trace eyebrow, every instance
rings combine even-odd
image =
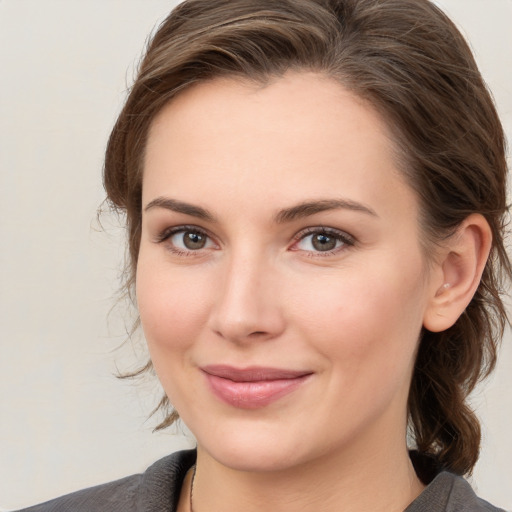
[[[292,207],[284,209],[278,212],[274,218],[276,223],[284,223],[307,217],[318,213],[330,210],[343,209],[364,213],[375,217],[379,217],[373,209],[358,202],[344,199],[328,199],[326,200],[316,200],[304,202]]]
[[[215,217],[207,210],[201,207],[177,200],[164,197],[157,197],[145,206],[144,212],[157,207],[192,216],[210,222],[215,222]]]
[[[378,217],[377,213],[373,209],[358,202],[344,199],[325,199],[323,200],[317,200],[307,201],[291,207],[280,210],[274,217],[274,222],[281,224],[307,217],[322,212],[331,210],[342,209],[365,213],[371,216]],[[147,211],[153,208],[161,208],[188,215],[211,222],[216,222],[215,216],[205,208],[171,198],[161,197],[157,197],[145,206],[144,211]]]

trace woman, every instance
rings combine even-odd
[[[499,510],[477,498],[461,476],[471,471],[478,457],[480,425],[465,400],[479,379],[492,369],[506,317],[500,296],[502,283],[512,270],[503,246],[506,168],[503,131],[468,47],[451,22],[431,2],[412,0],[189,1],[181,4],[164,22],[151,41],[138,76],[111,135],[106,155],[105,186],[111,204],[126,213],[131,261],[128,287],[135,289],[140,318],[156,373],[174,410],[160,426],[170,425],[179,415],[197,438],[197,451],[177,453],[158,462],[145,473],[71,495],[29,510],[223,510]],[[408,424],[415,450],[409,452],[406,440]]]

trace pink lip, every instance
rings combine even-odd
[[[304,383],[307,378],[312,375],[312,372],[260,367],[237,368],[224,365],[209,365],[201,368],[205,375],[213,393],[224,402],[236,407],[246,409],[254,409],[263,407],[275,401],[292,392]]]

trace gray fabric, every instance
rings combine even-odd
[[[502,509],[496,508],[485,501],[477,497],[473,490],[467,481],[461,477],[445,471],[437,475],[416,500],[412,504],[408,506],[404,512],[506,512]]]
[[[175,453],[158,461],[140,475],[135,475],[106,484],[79,491],[45,503],[24,509],[17,512],[175,512],[182,483],[187,471],[195,462],[196,454],[194,449]],[[404,512],[505,512],[478,498],[468,483],[462,478],[448,472],[440,472],[423,492]]]
[[[188,469],[194,464],[196,457],[195,449],[177,452],[158,461],[151,466],[142,474],[131,476],[112,482],[75,492],[48,502],[21,510],[16,512],[175,512],[182,483]]]

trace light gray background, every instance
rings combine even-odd
[[[100,179],[104,146],[147,34],[176,2],[155,0],[0,0],[0,280],[1,349],[0,358],[0,509],[15,509],[71,491],[140,471],[157,458],[193,442],[178,433],[151,434],[155,421],[146,421],[159,387],[150,383],[136,385],[114,379],[115,367],[132,368],[141,350],[137,346],[114,350],[124,339],[122,316],[118,309],[107,319],[117,285],[123,251],[123,233],[113,220],[105,219],[105,232],[101,232],[95,220],[96,209],[104,197]],[[512,351],[510,334],[505,341],[497,374],[473,397],[484,424],[484,449],[472,482],[483,497],[512,510]],[[494,93],[510,139],[512,135],[512,0],[439,0],[470,40],[480,65]]]

